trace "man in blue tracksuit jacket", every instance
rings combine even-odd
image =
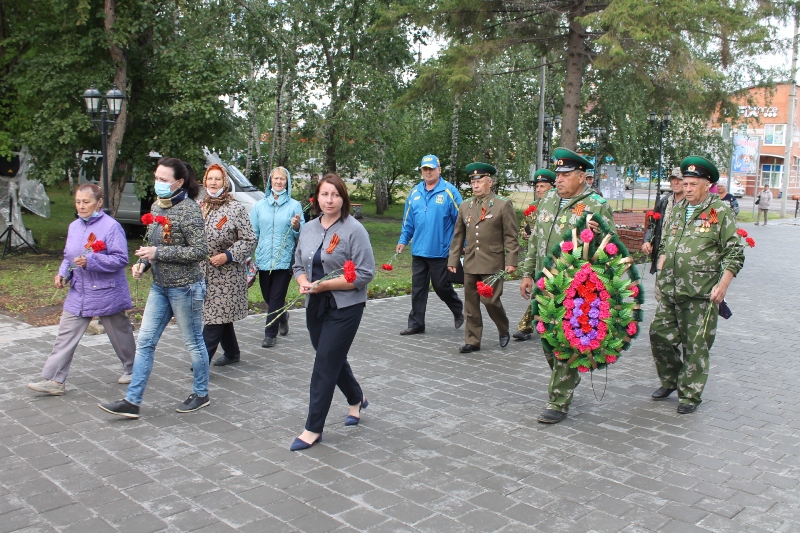
[[[448,275],[447,260],[462,197],[457,188],[440,177],[440,165],[437,155],[425,155],[420,164],[423,180],[411,190],[405,205],[402,232],[396,248],[396,253],[402,253],[408,243],[412,241],[412,309],[409,315],[407,329],[401,331],[401,335],[411,335],[425,332],[425,317],[429,288],[431,282],[437,295],[449,308],[453,314],[456,330],[464,323],[463,304],[453,288]]]

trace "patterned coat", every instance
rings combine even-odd
[[[454,267],[458,265],[465,240],[466,244],[464,254],[464,272],[470,274],[493,274],[504,269],[507,265],[516,266],[518,258],[519,244],[517,237],[517,224],[516,215],[511,200],[489,193],[481,204],[474,198],[462,202],[459,208],[459,215],[455,225],[454,234],[450,249],[448,266]],[[480,220],[482,207],[486,209],[484,220]]]
[[[568,201],[562,209],[560,205],[560,198],[555,189],[551,189],[537,204],[537,211],[532,215],[531,234],[527,256],[522,267],[523,277],[533,278],[542,268],[544,261],[556,243],[560,242],[563,234],[575,226],[580,218],[588,211],[601,218],[607,226],[614,230],[613,213],[607,202],[590,187],[586,185],[582,191]]]
[[[669,218],[663,226],[659,255],[666,255],[664,265],[656,279],[658,288],[662,295],[676,302],[692,298],[709,299],[712,288],[717,284],[725,270],[730,270],[735,276],[744,264],[744,248],[738,235],[734,214],[727,204],[714,194],[710,195],[698,206],[689,220],[685,219],[687,203],[685,199],[673,208]]]
[[[243,319],[248,315],[247,286],[247,275],[245,261],[255,248],[257,241],[246,210],[242,204],[234,200],[210,212],[204,221],[209,257],[222,253],[229,255],[229,262],[218,268],[214,267],[208,259],[203,263],[207,286],[207,291],[203,307],[203,324],[219,324],[228,323]]]

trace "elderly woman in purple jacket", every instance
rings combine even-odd
[[[79,218],[70,224],[62,263],[54,280],[56,288],[69,287],[54,347],[44,366],[41,375],[42,380],[26,385],[32,390],[52,395],[64,395],[65,383],[76,347],[93,317],[97,316],[102,323],[116,353],[122,363],[124,372],[118,380],[120,384],[130,383],[136,347],[130,322],[125,313],[132,305],[125,270],[128,263],[127,243],[123,229],[118,222],[102,211],[102,190],[94,184],[84,184],[77,189],[75,197],[76,208]]]

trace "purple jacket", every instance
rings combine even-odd
[[[70,266],[74,267],[71,273],[72,277],[69,283],[69,289],[63,308],[73,315],[88,317],[112,315],[133,308],[125,270],[128,264],[128,253],[127,242],[124,231],[117,221],[103,212],[97,217],[91,218],[86,222],[79,218],[70,224],[62,263],[59,269],[59,274],[67,279]],[[92,232],[96,239],[105,242],[106,249],[97,253],[85,248]],[[86,256],[87,264],[85,269],[74,265],[71,261],[82,255]]]

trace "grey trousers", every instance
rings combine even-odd
[[[63,310],[57,336],[53,349],[46,362],[41,374],[42,378],[62,383],[66,380],[75,350],[93,317],[80,317]],[[130,321],[124,312],[98,318],[102,323],[116,353],[123,365],[125,374],[132,374],[136,346]]]

